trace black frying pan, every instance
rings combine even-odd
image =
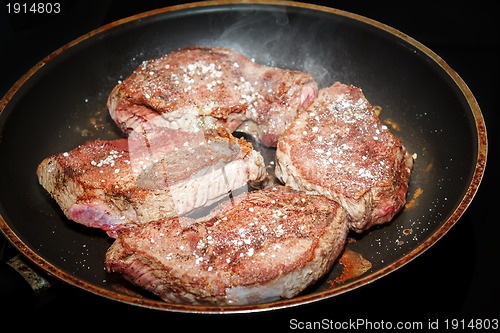
[[[0,164],[0,227],[7,239],[28,259],[50,276],[89,292],[117,301],[144,307],[181,312],[222,313],[264,311],[305,304],[333,297],[367,284],[385,276],[418,256],[439,240],[460,218],[476,193],[484,172],[487,152],[486,127],[479,107],[471,92],[459,76],[439,57],[425,46],[398,31],[372,20],[342,11],[305,4],[269,1],[252,4],[217,2],[195,3],[153,11],[105,26],[61,48],[43,60],[18,81],[0,102],[0,155],[3,161],[14,161]],[[353,235],[347,249],[362,255],[372,266],[361,276],[337,283],[343,267],[338,264],[324,280],[295,298],[266,304],[232,307],[189,306],[169,304],[109,277],[103,269],[104,254],[112,240],[99,231],[86,228],[67,220],[53,201],[38,184],[34,171],[41,160],[50,154],[72,149],[87,140],[116,138],[120,135],[106,113],[105,100],[114,85],[129,74],[143,61],[187,45],[210,45],[230,47],[251,57],[260,63],[312,72],[322,87],[339,81],[360,86],[371,103],[382,107],[381,118],[417,157],[408,195],[410,205],[389,224],[360,235]]]

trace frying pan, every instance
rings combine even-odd
[[[384,277],[416,258],[443,237],[460,218],[473,199],[483,176],[487,154],[487,134],[481,111],[473,95],[461,78],[435,53],[409,36],[378,22],[344,11],[304,3],[275,1],[244,2],[208,1],[164,8],[127,18],[102,27],[68,44],[45,58],[23,76],[8,92],[0,103],[0,154],[2,161],[13,161],[0,164],[0,226],[3,234],[28,260],[49,276],[83,290],[118,302],[166,311],[197,313],[231,313],[265,311],[308,304],[340,295]],[[322,88],[339,81],[360,86],[370,102],[381,109],[380,117],[417,157],[408,194],[409,205],[390,223],[360,235],[352,235],[346,249],[360,255],[371,265],[362,275],[339,281],[345,267],[338,263],[325,278],[295,298],[263,304],[224,307],[169,304],[108,276],[104,270],[104,254],[112,241],[100,231],[83,227],[67,220],[54,202],[37,182],[35,170],[39,162],[48,155],[69,150],[88,140],[118,138],[120,134],[108,116],[105,104],[107,96],[116,83],[130,74],[142,61],[159,56],[171,50],[188,45],[226,46],[245,54],[259,63],[311,72]]]

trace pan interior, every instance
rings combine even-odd
[[[245,54],[259,63],[285,68],[302,70],[313,74],[322,88],[339,81],[361,87],[370,102],[382,109],[380,117],[416,158],[408,195],[409,205],[392,223],[360,235],[352,235],[348,248],[361,255],[372,264],[371,269],[363,275],[347,282],[368,282],[383,271],[407,261],[409,253],[422,250],[421,246],[430,238],[445,231],[468,189],[476,167],[478,141],[475,120],[464,94],[447,72],[414,42],[401,38],[373,23],[343,13],[291,6],[246,4],[184,8],[162,11],[98,31],[54,56],[22,83],[7,99],[0,116],[0,207],[2,229],[15,245],[24,244],[31,250],[27,255],[35,261],[47,263],[51,272],[66,281],[119,300],[151,299],[154,308],[157,304],[155,297],[118,288],[104,270],[104,254],[112,241],[103,232],[78,225],[66,219],[59,208],[38,183],[35,172],[37,165],[48,155],[70,150],[88,140],[117,138],[121,135],[107,113],[106,100],[111,89],[144,61],[178,48],[191,45],[224,46]],[[337,264],[329,276],[306,292],[306,296],[321,298],[336,295],[335,287],[330,282],[340,274],[342,268]]]

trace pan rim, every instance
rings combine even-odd
[[[256,304],[240,306],[198,306],[166,303],[160,300],[142,299],[111,291],[80,280],[58,268],[43,258],[23,242],[9,226],[5,219],[0,214],[0,229],[9,241],[30,261],[41,268],[47,273],[69,284],[103,297],[129,304],[147,308],[177,312],[207,314],[220,314],[258,312],[285,308],[302,305],[331,298],[362,286],[381,278],[401,267],[416,258],[427,250],[449,231],[452,226],[457,222],[471,203],[477,192],[485,172],[488,150],[487,130],[481,110],[472,92],[459,75],[438,55],[420,42],[396,29],[372,19],[339,9],[312,4],[290,1],[268,0],[216,0],[195,2],[155,9],[112,22],[89,32],[59,48],[44,58],[24,74],[7,92],[0,102],[0,117],[4,112],[5,108],[21,87],[47,63],[67,50],[94,36],[131,22],[170,12],[198,8],[213,8],[223,5],[244,5],[277,6],[300,8],[332,14],[341,16],[370,25],[378,29],[383,30],[413,46],[438,65],[453,81],[465,98],[472,113],[476,129],[477,141],[477,155],[474,172],[466,192],[457,207],[435,233],[414,249],[392,264],[352,282],[345,283],[333,289],[283,300],[262,304]]]

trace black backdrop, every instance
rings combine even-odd
[[[292,321],[307,322],[330,320],[345,322],[364,319],[376,322],[414,321],[425,323],[440,318],[440,328],[444,328],[444,319],[500,319],[500,289],[498,281],[498,269],[500,250],[498,238],[499,222],[493,215],[498,177],[494,170],[498,164],[495,113],[499,109],[495,96],[498,90],[499,64],[499,25],[492,1],[457,2],[452,5],[431,1],[406,2],[370,1],[326,1],[305,1],[345,10],[374,19],[404,32],[427,46],[443,58],[465,81],[477,99],[487,124],[489,151],[485,177],[474,200],[457,224],[436,244],[409,264],[389,275],[368,285],[326,301],[279,311],[233,315],[199,315],[165,312],[141,308],[115,302],[69,286],[60,285],[44,299],[37,298],[22,279],[3,262],[17,252],[0,236],[0,316],[8,310],[31,319],[26,322],[18,322],[22,327],[33,323],[55,327],[69,319],[69,329],[78,327],[115,328],[127,327],[130,322],[145,325],[144,330],[153,325],[165,330],[184,329],[232,330],[258,329],[283,331],[296,328]],[[63,11],[57,15],[15,15],[7,13],[7,4],[14,1],[1,1],[0,14],[0,96],[4,95],[17,79],[44,57],[70,41],[109,22],[145,11],[183,2],[175,1],[61,0]]]

